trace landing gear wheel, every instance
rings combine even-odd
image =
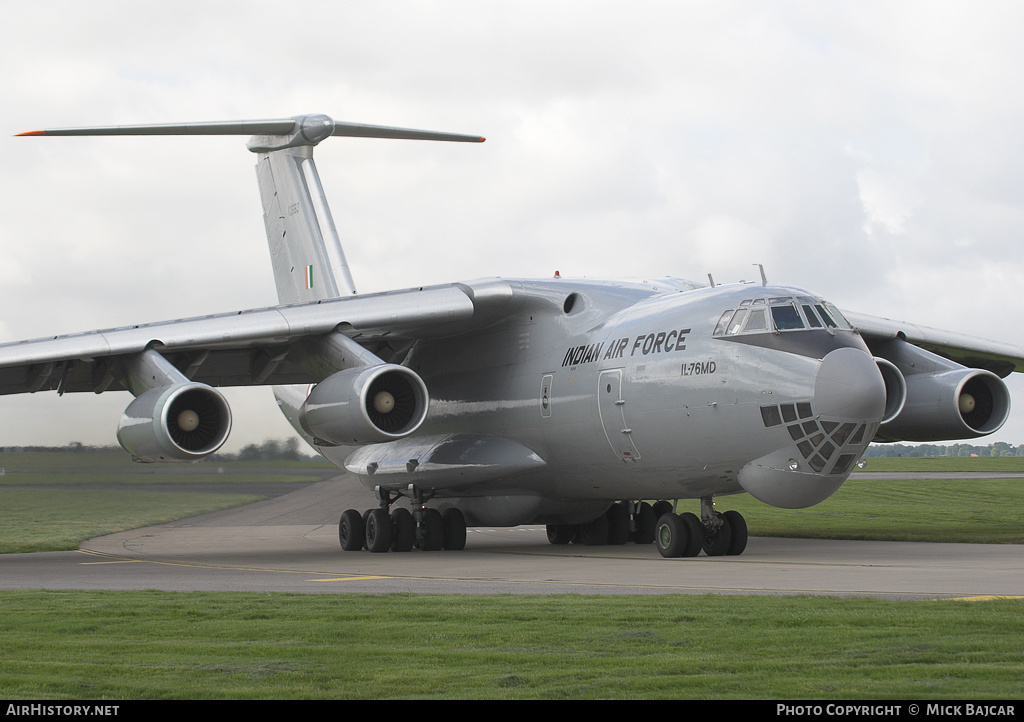
[[[655,515],[655,519],[658,520],[666,513],[674,512],[673,504],[665,500],[659,500],[653,506],[653,510]]]
[[[415,521],[410,511],[405,508],[397,508],[390,514],[390,519],[393,533],[393,537],[391,547],[392,551],[401,552],[405,552],[410,551],[413,547],[415,542],[416,528]]]
[[[464,550],[466,543],[466,523],[465,518],[461,511],[451,506],[442,513],[443,527],[443,548],[447,550]]]
[[[365,541],[365,527],[362,516],[357,510],[349,509],[344,512],[341,517],[339,523],[339,539],[341,546],[344,551],[358,551],[363,548]]]
[[[646,502],[641,502],[634,517],[635,530],[631,532],[630,537],[635,544],[650,544],[654,542],[655,538],[655,529],[657,521],[654,510],[650,504]]]
[[[681,520],[686,527],[689,535],[688,541],[681,556],[688,557],[695,557],[700,553],[702,543],[704,536],[704,528],[698,517],[692,513],[687,512],[679,515]]]
[[[731,539],[726,555],[739,555],[743,553],[747,544],[748,536],[747,526],[744,517],[738,512],[734,510],[725,511],[723,515],[730,528],[731,534]]]
[[[444,544],[444,523],[440,512],[432,508],[423,510],[420,539],[418,539],[419,547],[425,551],[436,551],[441,550]]]
[[[721,526],[716,531],[710,531],[705,527],[703,542],[703,549],[708,556],[719,556],[724,555],[729,551],[732,535],[728,519],[723,514],[717,513],[716,515],[721,522]]]
[[[550,524],[545,526],[549,543],[556,545],[562,545],[569,544],[573,539],[577,531],[575,525],[555,524]]]
[[[379,508],[370,509],[365,518],[365,536],[366,546],[369,551],[378,553],[387,551],[391,548],[392,540],[392,529],[391,520],[386,510]]]
[[[664,514],[658,519],[655,531],[655,541],[660,554],[666,558],[674,558],[681,557],[687,546],[690,534],[686,524],[678,515],[670,512]]]
[[[625,544],[629,541],[630,533],[630,518],[629,509],[627,505],[623,503],[616,503],[611,506],[605,515],[608,522],[608,534],[607,543],[610,545],[621,545]]]
[[[579,526],[578,542],[590,546],[599,546],[608,544],[608,518],[605,513],[590,522]]]

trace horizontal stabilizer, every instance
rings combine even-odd
[[[459,142],[484,142],[481,136],[334,121],[328,116],[319,114],[280,119],[140,125],[103,126],[48,129],[19,133],[18,136],[75,136],[214,135],[293,136],[296,140],[290,145],[315,145],[328,136],[423,140]]]

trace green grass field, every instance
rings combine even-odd
[[[571,596],[519,597],[383,596],[129,592],[0,592],[0,697],[11,699],[137,699],[141,698],[350,699],[410,698],[553,699],[1020,699],[1024,692],[1024,600],[895,602],[864,599],[722,596],[593,597]]]

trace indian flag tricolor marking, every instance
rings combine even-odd
[[[313,265],[307,265],[305,269],[305,286],[307,290],[312,289],[313,287]]]

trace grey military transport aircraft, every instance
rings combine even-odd
[[[552,544],[653,544],[665,557],[741,554],[747,543],[747,524],[738,512],[716,510],[715,498],[746,492],[769,505],[796,509],[819,503],[841,487],[871,441],[931,441],[982,436],[998,429],[1009,415],[1009,396],[1001,377],[1024,369],[1024,348],[873,317],[844,313],[815,292],[762,283],[711,285],[671,278],[651,282],[493,279],[358,295],[313,162],[313,147],[331,136],[482,142],[480,137],[337,122],[321,114],[277,120],[59,129],[23,133],[31,136],[233,134],[250,136],[280,306],[0,345],[0,393],[129,391],[134,397],[122,416],[116,438],[137,461],[196,461],[220,449],[231,429],[231,412],[218,386],[272,385],[282,413],[311,446],[378,495],[378,507],[344,511],[338,526],[342,548],[375,552],[464,548],[467,526],[545,525]],[[681,500],[699,500],[699,514],[679,509]]]

